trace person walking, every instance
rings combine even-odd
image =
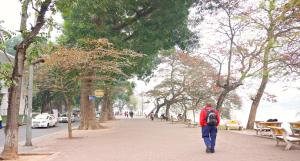
[[[206,152],[209,153],[214,153],[215,151],[215,147],[217,132],[217,127],[219,124],[220,120],[220,116],[218,111],[212,108],[212,104],[208,102],[205,107],[201,110],[200,116],[200,120],[199,122],[201,127],[202,133],[202,137],[206,146]]]
[[[2,129],[2,117],[0,113],[0,129]]]
[[[129,114],[132,119],[134,114],[133,112],[134,111],[130,111]]]
[[[152,110],[151,113],[149,115],[151,120],[153,121],[154,119],[154,114]]]

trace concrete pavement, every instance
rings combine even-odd
[[[67,131],[67,123],[57,123],[59,124],[55,127],[45,128],[36,128],[32,129],[32,137],[33,139],[39,137],[47,135],[58,132],[63,130]],[[23,145],[25,141],[26,137],[26,125],[22,125],[24,126],[19,126],[19,141],[21,145]],[[2,128],[1,130],[0,128],[0,151],[2,151],[4,144],[5,138],[4,129],[6,128]],[[75,126],[75,127],[79,125],[79,122],[75,122],[74,124],[73,122],[73,126]]]
[[[73,134],[75,138],[70,140],[66,139],[67,133],[61,132],[54,135],[47,136],[47,139],[37,139],[33,141],[37,147],[31,152],[54,152],[54,155],[48,157],[48,161],[201,161],[205,160],[224,161],[265,161],[269,160],[276,161],[298,161],[300,157],[300,148],[295,148],[289,151],[284,151],[284,142],[282,146],[276,147],[274,140],[225,131],[219,131],[217,141],[216,154],[205,154],[205,147],[200,134],[200,128],[187,128],[186,125],[178,124],[171,124],[166,122],[145,120],[146,119],[122,119],[120,120],[112,121],[102,124],[106,127],[105,129],[84,131],[82,130],[75,130]]]

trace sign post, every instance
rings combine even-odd
[[[94,94],[95,94],[96,97],[100,97],[104,96],[104,90],[95,90]]]

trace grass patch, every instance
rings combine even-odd
[[[218,130],[226,130],[226,126],[224,125],[219,125],[218,128]]]

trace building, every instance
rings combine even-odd
[[[0,95],[2,96],[0,108],[0,113],[2,116],[6,116],[7,115],[8,99],[8,88],[3,85],[3,81],[1,80],[0,79],[1,86]],[[4,54],[1,50],[0,52],[0,64],[7,63],[13,63],[14,61],[14,56],[13,56],[9,54]],[[25,101],[24,90],[22,90],[21,97],[20,105],[19,114],[22,115],[26,112],[24,110],[25,108]],[[24,85],[21,87],[25,87]]]

